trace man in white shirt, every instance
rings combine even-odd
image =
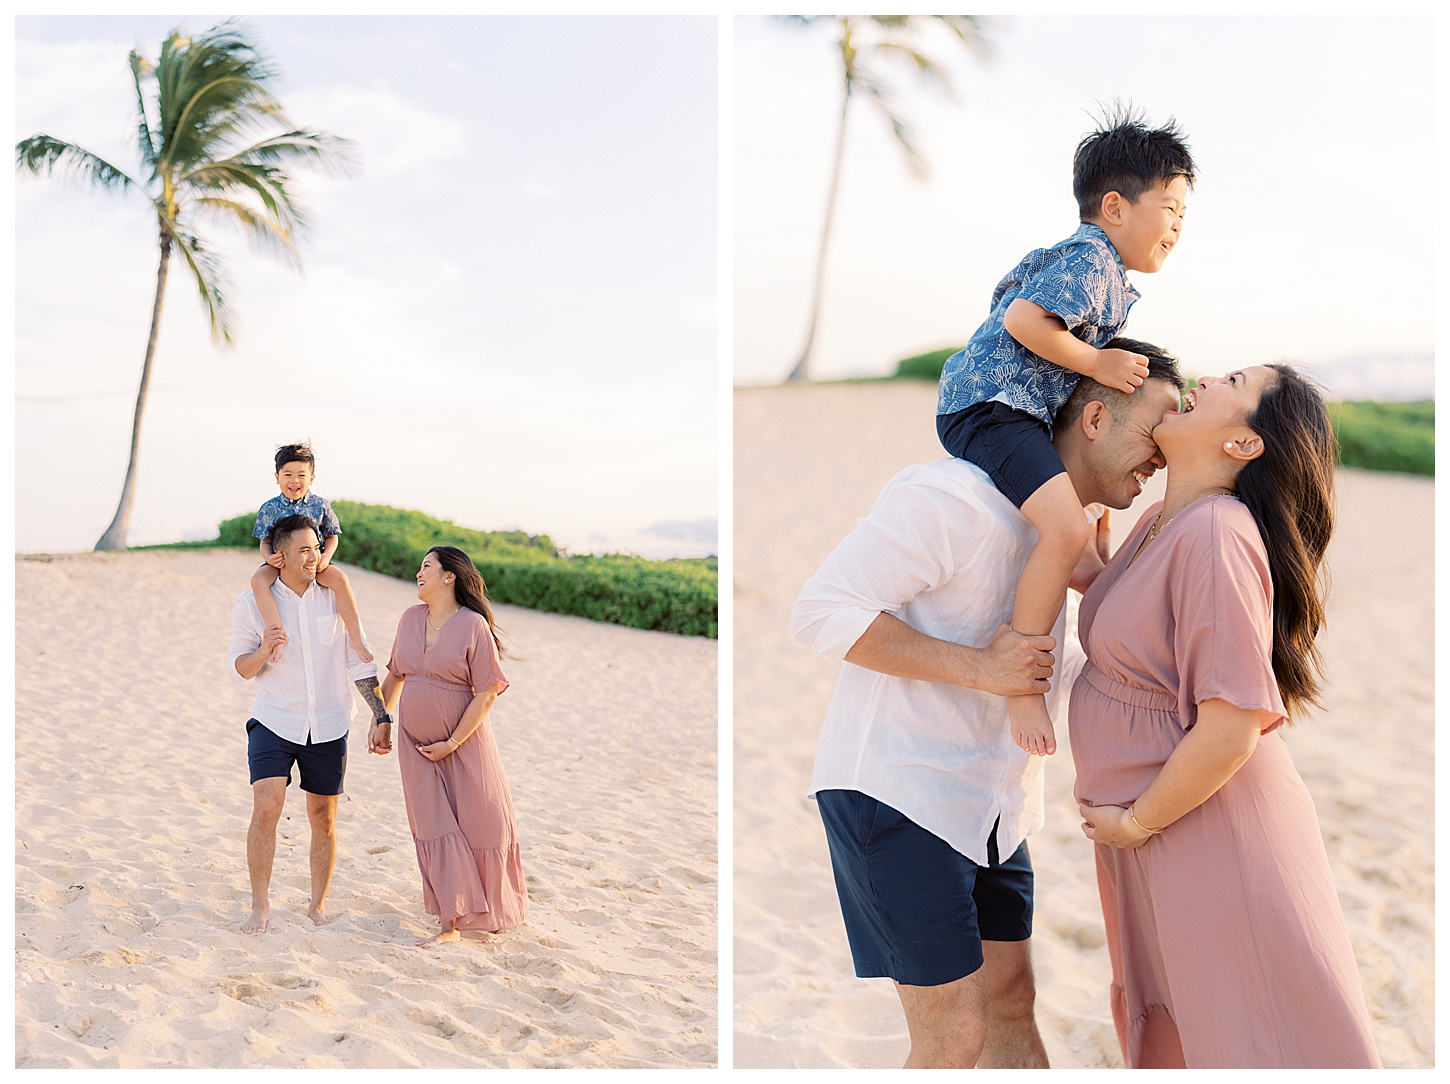
[[[352,649],[332,591],[315,583],[321,548],[315,523],[305,515],[292,515],[273,524],[268,539],[285,561],[271,590],[282,616],[283,628],[267,628],[250,589],[237,597],[233,615],[233,634],[227,660],[229,670],[238,681],[256,681],[257,694],[247,726],[249,767],[255,798],[247,845],[253,911],[241,927],[243,933],[258,934],[266,930],[269,913],[269,889],[276,843],[276,832],[294,762],[298,767],[311,831],[310,859],[311,893],[308,915],[317,926],[331,921],[323,909],[336,859],[336,809],[346,767],[347,735],[354,713],[351,679],[375,715],[368,739],[369,753],[389,751],[391,721],[379,695],[376,663],[363,663]],[[297,645],[277,663],[267,662],[274,648],[290,643]]]
[[[825,824],[835,878],[858,977],[892,977],[905,1012],[912,1044],[906,1067],[1048,1067],[1033,1015],[1035,992],[1030,961],[1033,875],[1024,837],[1043,826],[1042,761],[1017,748],[1010,735],[1005,696],[1045,693],[1052,711],[1082,661],[1060,658],[1059,681],[1051,682],[1054,646],[1065,642],[1062,616],[1051,637],[1023,637],[1009,629],[1015,586],[1036,538],[1029,522],[975,464],[950,457],[904,469],[886,485],[872,509],[804,587],[794,609],[791,626],[797,641],[844,664],[820,734],[811,789]],[[1119,337],[1108,345],[1146,356],[1150,376],[1131,396],[1083,378],[1056,420],[1053,442],[1083,503],[1126,509],[1163,461],[1151,434],[1167,411],[1177,409],[1183,381],[1174,359],[1149,344]],[[1072,580],[1084,591],[1107,557],[1106,513]]]

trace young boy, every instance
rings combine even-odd
[[[948,453],[979,465],[1037,529],[1038,539],[1018,580],[1011,627],[1024,635],[1048,635],[1064,603],[1070,576],[1087,542],[1089,528],[1083,508],[1051,442],[1054,417],[1083,375],[1129,394],[1148,376],[1144,357],[1124,350],[1100,348],[1119,333],[1137,296],[1124,273],[1158,271],[1177,242],[1196,166],[1175,122],[1153,130],[1131,114],[1120,113],[1080,142],[1074,157],[1074,190],[1082,224],[1072,236],[1054,246],[1029,253],[994,289],[990,314],[964,350],[946,360],[940,381],[937,430]],[[1043,695],[1007,698],[1013,741],[1031,754],[1054,753],[1055,737]]]
[[[315,458],[309,443],[303,443],[280,446],[275,455],[275,477],[281,492],[259,508],[253,535],[260,539],[260,551],[265,562],[252,577],[250,584],[263,621],[268,628],[282,626],[279,609],[271,591],[283,562],[282,554],[275,552],[268,539],[271,526],[283,518],[295,514],[308,515],[317,525],[323,547],[316,578],[317,583],[333,591],[353,649],[362,662],[373,662],[362,635],[355,596],[345,574],[330,561],[338,546],[341,527],[327,500],[310,491],[315,474]],[[268,658],[271,663],[279,662],[283,648],[279,648]]]

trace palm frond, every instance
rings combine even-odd
[[[157,154],[157,148],[148,121],[147,104],[142,85],[142,77],[149,76],[154,70],[154,66],[133,49],[129,55],[129,65],[132,72],[137,101],[138,125],[137,137],[142,163],[150,167],[154,167]]]
[[[962,44],[981,62],[989,62],[996,58],[996,43],[992,36],[992,25],[994,21],[990,16],[974,15],[936,15],[929,18],[937,20],[951,31]]]
[[[918,179],[924,179],[929,176],[929,165],[915,143],[915,134],[910,124],[900,112],[895,96],[889,88],[873,77],[858,77],[857,85],[869,95],[878,109],[887,120],[894,136],[903,150],[909,171]]]
[[[200,166],[178,179],[178,187],[196,193],[232,198],[243,193],[250,193],[256,196],[267,213],[274,218],[289,236],[306,226],[306,211],[289,191],[290,178],[284,170],[274,166],[243,163],[230,160]]]
[[[234,153],[222,161],[265,165],[304,164],[319,167],[331,175],[348,175],[356,167],[355,142],[326,132],[304,129],[300,129],[272,136]]]
[[[175,249],[187,263],[206,310],[212,339],[217,344],[231,345],[236,328],[235,315],[228,302],[230,286],[229,276],[222,261],[194,234],[184,230],[173,221],[165,224],[175,241]]]
[[[79,174],[101,187],[125,190],[137,183],[125,173],[108,162],[76,145],[39,133],[22,141],[16,145],[16,165],[38,175],[55,172]]]
[[[269,253],[293,268],[300,268],[301,260],[291,232],[275,218],[237,200],[210,196],[197,198],[192,202],[197,217],[238,226],[247,238],[254,250]]]
[[[890,58],[901,60],[912,68],[916,74],[939,85],[943,90],[951,91],[950,73],[946,68],[921,52],[906,45],[893,42],[881,42],[875,49]]]

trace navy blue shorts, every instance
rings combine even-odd
[[[956,413],[937,416],[937,431],[944,448],[950,455],[972,462],[988,473],[997,489],[1018,508],[1046,482],[1066,470],[1053,444],[1050,428],[1038,419],[997,401],[976,404]]]
[[[815,795],[828,838],[836,885],[858,978],[889,977],[904,985],[935,986],[955,981],[977,971],[983,965],[982,941],[1022,942],[1031,936],[1034,877],[1025,841],[1004,863],[998,859],[995,826],[988,843],[988,866],[979,866],[890,806],[855,790],[824,790]]]
[[[248,740],[248,759],[252,784],[264,778],[285,777],[291,785],[291,769],[294,762],[298,765],[301,791],[323,795],[338,795],[342,793],[347,757],[347,736],[317,744],[296,744],[277,735],[256,719],[249,719],[246,725]]]

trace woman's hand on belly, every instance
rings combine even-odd
[[[1083,820],[1082,829],[1087,837],[1094,842],[1123,849],[1136,849],[1152,838],[1152,834],[1135,824],[1126,807],[1110,805],[1093,807],[1079,804],[1078,811]]]

